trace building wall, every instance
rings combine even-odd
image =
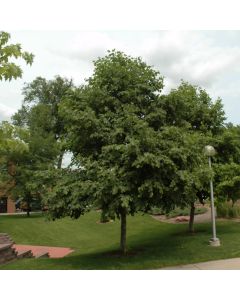
[[[16,209],[15,208],[15,202],[9,197],[7,201],[7,213],[14,213]]]

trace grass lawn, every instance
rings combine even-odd
[[[222,246],[216,248],[208,246],[208,241],[211,236],[211,224],[195,224],[196,233],[193,235],[187,234],[187,224],[174,224],[162,223],[154,219],[148,215],[137,215],[134,217],[128,217],[127,240],[129,250],[129,254],[124,257],[118,255],[120,225],[119,221],[103,224],[99,224],[100,213],[96,212],[92,212],[82,217],[78,220],[72,220],[68,218],[52,222],[46,221],[44,217],[40,215],[34,215],[29,218],[25,216],[0,216],[0,232],[6,232],[19,244],[25,244],[68,247],[73,248],[75,251],[67,257],[59,259],[24,259],[6,265],[0,266],[0,269],[156,269],[167,266],[219,259],[236,257],[240,257],[240,223],[231,221],[225,221],[217,222],[217,236],[220,238]]]

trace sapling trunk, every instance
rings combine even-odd
[[[190,211],[189,226],[189,232],[192,233],[194,232],[194,223],[195,207],[194,202],[192,202],[190,207]]]
[[[58,158],[57,167],[59,169],[61,169],[62,165],[63,158],[64,154],[64,152],[63,152],[61,153],[60,154]]]
[[[120,248],[123,255],[125,255],[127,251],[126,246],[126,210],[124,209],[122,209],[120,214],[121,218],[121,231],[120,244]]]

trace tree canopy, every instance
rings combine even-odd
[[[74,87],[72,80],[71,80],[57,76],[52,80],[47,80],[41,77],[38,77],[30,83],[25,84],[23,91],[24,100],[21,108],[13,115],[12,119],[14,124],[21,127],[26,127],[29,129],[32,139],[38,140],[38,144],[44,143],[48,143],[50,147],[57,149],[55,160],[58,168],[61,168],[63,156],[65,151],[65,137],[66,131],[65,131],[63,118],[59,114],[59,105],[69,91]]]
[[[159,72],[150,67],[139,58],[133,58],[115,50],[110,52],[105,57],[97,59],[94,63],[94,73],[82,86],[71,91],[60,105],[60,113],[66,125],[68,150],[74,154],[74,162],[81,180],[81,191],[71,184],[72,189],[66,188],[72,175],[62,174],[61,184],[55,183],[48,198],[49,211],[53,218],[69,215],[76,217],[80,216],[84,211],[83,206],[87,204],[88,199],[112,218],[117,217],[121,219],[121,250],[126,253],[126,215],[133,215],[139,211],[146,212],[153,206],[158,206],[170,211],[175,205],[184,206],[195,201],[196,197],[203,198],[203,187],[209,179],[209,170],[203,156],[203,148],[207,140],[205,133],[207,132],[209,136],[221,128],[224,116],[220,100],[214,104],[205,91],[183,82],[177,90],[171,91],[169,95],[162,95],[163,79]],[[75,199],[70,204],[67,194]]]

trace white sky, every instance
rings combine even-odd
[[[22,79],[14,80],[10,82],[0,82],[0,120],[9,119],[10,115],[20,108],[23,99],[21,93],[24,82],[32,82],[38,75],[50,79],[57,75],[73,78],[75,84],[79,84],[92,74],[93,67],[92,61],[98,57],[106,54],[106,50],[115,48],[134,56],[140,56],[148,63],[161,72],[165,79],[165,91],[175,87],[179,84],[181,79],[187,80],[191,83],[199,85],[207,90],[214,100],[218,97],[222,98],[228,121],[238,123],[238,117],[240,94],[240,31],[87,31],[32,31],[11,31],[11,43],[20,42],[23,49],[35,53],[35,60],[31,67],[21,64],[24,72]]]

